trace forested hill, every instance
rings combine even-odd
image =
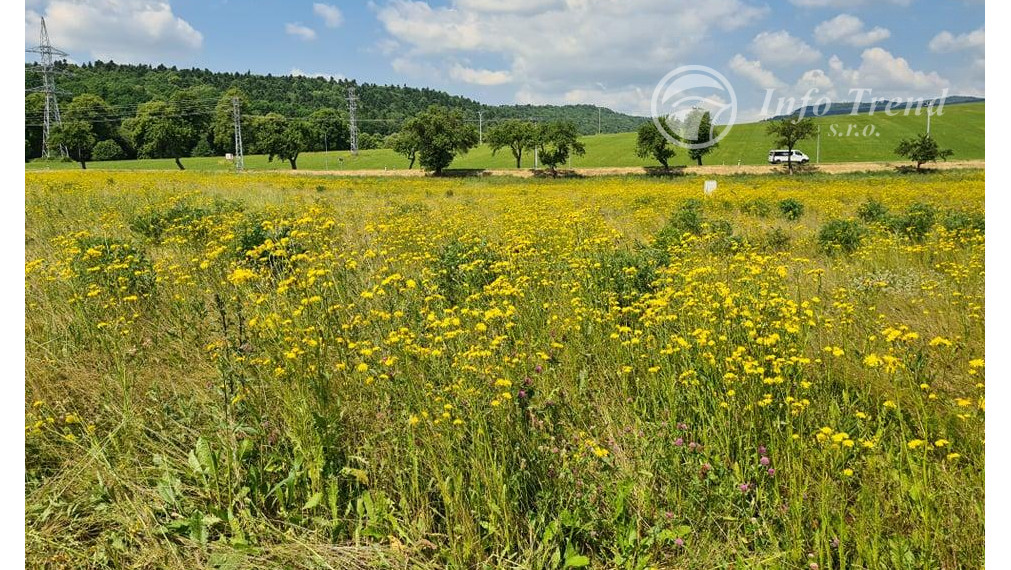
[[[521,118],[531,120],[567,119],[576,123],[583,134],[596,133],[598,128],[598,108],[590,105],[542,106],[519,105],[491,106],[466,98],[427,88],[359,83],[344,79],[338,80],[319,77],[259,75],[248,73],[228,73],[160,66],[128,65],[97,61],[82,65],[58,64],[66,72],[57,78],[58,88],[64,93],[60,101],[85,93],[96,94],[117,109],[136,109],[137,105],[154,99],[166,99],[176,90],[199,86],[207,89],[209,98],[236,87],[248,97],[251,111],[255,114],[278,113],[287,117],[306,117],[319,108],[332,107],[343,114],[347,112],[347,86],[354,84],[358,98],[358,117],[361,132],[384,135],[397,131],[404,120],[434,104],[470,111],[477,122],[478,111],[482,111],[486,125],[505,118]],[[601,131],[606,133],[635,131],[644,119],[603,109],[599,114]],[[36,87],[42,82],[39,74],[26,72],[26,88]]]

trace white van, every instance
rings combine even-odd
[[[809,156],[798,150],[792,150],[792,160],[790,155],[791,151],[787,150],[770,150],[768,156],[768,162],[771,164],[780,164],[790,162],[803,164],[809,162]]]

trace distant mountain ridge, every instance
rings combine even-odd
[[[281,76],[231,72],[215,72],[205,69],[179,69],[175,67],[119,64],[112,62],[95,61],[79,65],[59,61],[57,65],[63,73],[57,79],[58,88],[66,94],[60,98],[62,102],[84,93],[93,93],[125,113],[150,100],[167,98],[175,90],[198,86],[207,88],[209,97],[218,95],[233,87],[241,89],[250,99],[252,111],[256,114],[275,112],[290,117],[304,117],[321,107],[333,107],[345,115],[347,111],[347,88],[354,84],[358,101],[359,128],[362,133],[385,135],[397,131],[405,120],[434,104],[460,109],[469,114],[476,124],[479,120],[479,112],[483,112],[484,127],[509,117],[541,121],[564,119],[574,121],[582,134],[608,133],[635,131],[645,119],[590,105],[486,105],[471,99],[428,88],[360,83],[351,79],[285,75]],[[41,85],[40,73],[26,73],[25,86],[31,88]],[[35,64],[26,64],[26,71],[31,70]]]

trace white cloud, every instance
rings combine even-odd
[[[776,32],[762,32],[755,36],[751,43],[750,49],[759,59],[771,66],[782,66],[805,65],[813,63],[821,58],[821,53],[802,40],[791,35],[785,31]]]
[[[840,14],[834,18],[821,23],[814,29],[814,37],[819,43],[826,44],[840,43],[856,47],[865,47],[879,42],[890,37],[891,33],[888,29],[878,26],[865,31],[865,24],[857,17],[847,14]]]
[[[797,6],[809,8],[850,8],[854,6],[870,3],[870,0],[790,0],[790,3]],[[908,6],[912,4],[913,0],[888,0],[889,3],[901,6]]]
[[[344,19],[340,9],[332,5],[321,3],[313,3],[313,10],[314,14],[322,18],[325,26],[329,28],[337,28],[343,23]]]
[[[764,90],[771,89],[784,90],[788,85],[778,78],[770,71],[763,68],[761,61],[755,61],[747,60],[742,54],[736,54],[729,62],[730,68],[738,74],[748,79],[757,86]]]
[[[598,83],[645,89],[647,99],[657,81],[676,66],[695,63],[715,34],[736,29],[755,22],[769,12],[769,8],[752,4],[758,0],[710,0],[704,4],[688,0],[566,0],[501,2],[490,0],[450,0],[447,7],[420,0],[387,0],[375,8],[378,21],[398,46],[391,57],[402,68],[415,68],[422,63],[440,70],[451,81],[461,81],[467,74],[452,77],[449,71],[462,60],[481,63],[480,67],[507,70],[518,101],[531,96],[547,102],[564,103],[567,94],[593,90]]]
[[[345,79],[345,76],[340,74],[333,74],[317,72],[307,72],[299,68],[295,67],[290,70],[289,74],[293,77],[299,77],[322,78],[330,80],[341,80]]]
[[[53,45],[66,51],[79,53],[95,59],[112,60],[125,63],[161,63],[176,58],[187,58],[199,51],[203,44],[203,35],[173,12],[170,2],[155,0],[37,0],[30,3],[36,9],[27,9],[25,13],[25,37],[28,44],[35,44],[39,35],[40,18],[44,16]]]
[[[297,37],[305,41],[313,41],[316,37],[316,32],[312,29],[297,23],[285,23],[285,32],[290,35]]]
[[[621,109],[628,113],[639,116],[650,116],[650,100],[652,93],[652,88],[648,91],[636,86],[627,86],[619,88],[606,89],[599,85],[589,88],[583,88],[564,91],[560,95],[550,94],[543,94],[524,86],[519,89],[515,96],[515,102],[522,105],[567,104],[588,104],[613,109]]]
[[[927,97],[940,95],[942,90],[951,87],[951,82],[941,76],[935,71],[919,71],[912,68],[906,59],[898,57],[879,47],[866,49],[861,55],[861,62],[858,68],[848,68],[837,55],[830,58],[828,75],[832,80],[836,89],[844,98],[848,98],[851,89],[871,89],[870,96],[881,97]]]
[[[556,9],[565,5],[564,0],[513,0],[509,1],[497,0],[456,0],[456,6],[477,12],[500,13],[520,13],[524,14],[541,13]]]
[[[450,68],[449,75],[452,79],[466,83],[489,86],[509,83],[512,79],[511,74],[507,71],[493,71],[482,69],[473,69],[457,64]]]
[[[936,35],[929,43],[929,48],[932,52],[939,53],[944,53],[972,49],[984,50],[985,46],[985,32],[983,27],[971,32],[955,36],[951,32],[943,31]]]

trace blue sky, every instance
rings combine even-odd
[[[768,88],[780,96],[800,97],[809,92],[839,100],[853,100],[852,89],[869,89],[874,97],[932,97],[947,89],[950,94],[984,95],[984,5],[982,0],[786,0],[773,3],[748,0],[426,0],[375,0],[367,2],[272,0],[26,0],[26,45],[36,42],[39,16],[45,16],[53,43],[69,52],[76,62],[98,59],[200,67],[215,70],[281,74],[325,74],[371,82],[437,88],[490,103],[587,103],[647,115],[654,86],[669,71],[685,64],[707,65],[724,74],[734,86],[744,117],[758,116]]]

